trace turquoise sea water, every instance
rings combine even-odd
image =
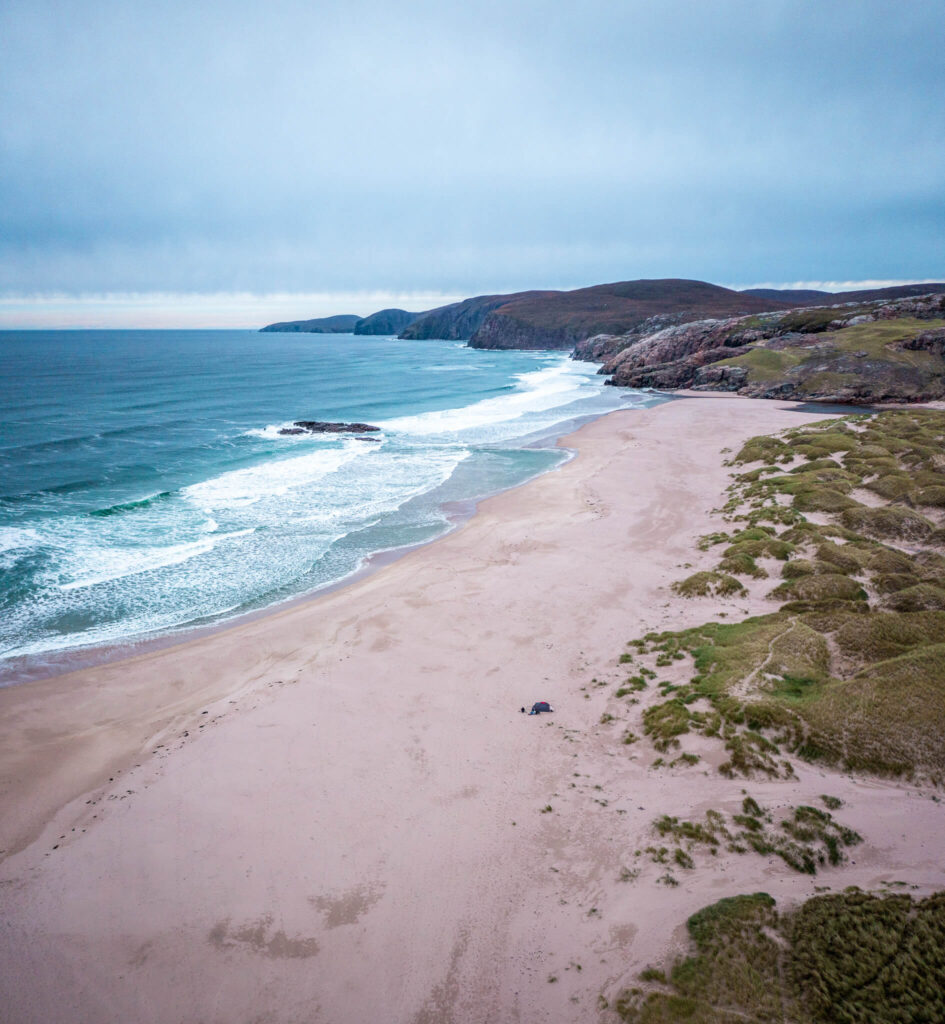
[[[473,500],[554,467],[566,456],[551,443],[575,418],[660,400],[654,396],[605,387],[594,366],[570,361],[563,353],[483,352],[455,342],[225,331],[0,332],[0,676],[9,675],[24,658],[146,637],[218,620],[306,593],[350,575],[371,553],[429,540],[449,527],[443,503]],[[348,436],[282,437],[278,427],[300,418],[365,421],[382,427],[378,444]]]

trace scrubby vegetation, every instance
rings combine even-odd
[[[637,673],[654,663],[669,668],[631,721],[660,755],[651,767],[663,770],[696,756],[690,748],[709,737],[726,750],[718,771],[731,777],[791,778],[797,759],[878,775],[892,775],[942,785],[945,775],[945,412],[912,408],[836,419],[749,441],[730,461],[735,475],[722,514],[726,528],[698,540],[710,564],[673,589],[696,600],[747,594],[770,601],[770,612],[730,623],[731,603],[716,612],[719,620],[681,631],[651,633],[632,642]],[[945,892],[917,901],[902,893],[875,895],[854,889],[817,896],[784,913],[764,892],[722,900],[689,918],[690,955],[669,965],[651,965],[610,1009],[629,1024],[762,1024],[898,1024],[945,1021]],[[688,873],[722,855],[764,856],[809,875],[843,864],[862,838],[844,824],[844,803],[826,782],[800,805],[776,810],[743,793],[742,807],[687,817],[664,814],[651,823],[651,845],[637,851],[638,863],[656,862],[663,884],[685,884]],[[878,329],[862,346],[889,344],[881,324]]]
[[[942,357],[927,346],[914,343],[924,332],[945,326],[943,320],[921,320],[903,317],[850,325],[821,334],[815,342],[802,335],[823,332],[837,316],[837,309],[810,309],[781,319],[781,335],[776,344],[763,342],[741,353],[716,364],[719,369],[740,374],[741,392],[749,395],[844,399],[862,404],[871,401],[925,401],[942,397]],[[790,316],[795,316],[801,326],[789,328]]]
[[[857,833],[835,821],[830,813],[810,806],[798,806],[776,822],[773,814],[747,796],[743,802],[742,813],[728,817],[715,810],[707,811],[703,821],[695,822],[664,815],[653,823],[654,832],[662,839],[675,843],[673,855],[678,865],[690,868],[696,866],[691,854],[698,850],[714,855],[721,849],[740,854],[752,851],[763,856],[777,856],[794,870],[815,875],[819,867],[840,865],[846,858],[845,849],[863,841]],[[667,855],[669,848],[662,847]]]
[[[827,421],[787,432],[778,438],[752,438],[732,460],[737,467],[762,460],[766,465],[737,473],[722,513],[737,529],[702,538],[704,551],[725,544],[719,568],[694,574],[674,587],[685,596],[726,596],[738,575],[760,579],[770,574],[763,561],[779,560],[781,581],[766,593],[780,610],[737,623],[713,623],[680,632],[647,635],[635,647],[668,663],[689,656],[695,670],[688,684],[662,689],[664,700],[644,709],[643,730],[661,753],[680,746],[680,737],[691,732],[722,738],[730,758],[720,767],[724,774],[790,775],[789,754],[857,770],[945,780],[945,539],[939,505],[920,504],[945,488],[945,413],[920,408]],[[859,502],[855,496],[875,484],[870,506]]]
[[[727,596],[745,592],[745,587],[737,579],[725,572],[714,571],[696,572],[685,580],[673,585],[673,590],[680,595],[685,597],[706,596]]]
[[[764,893],[726,898],[699,911],[687,920],[692,953],[666,970],[651,966],[640,976],[649,988],[634,987],[623,991],[613,1007],[618,1017],[629,1024],[669,1024],[681,1021],[709,1024],[780,1022],[784,1024],[921,1024],[945,1020],[945,892],[915,902],[909,895],[874,895],[854,889],[843,893],[815,896],[793,911],[779,913],[774,898]]]

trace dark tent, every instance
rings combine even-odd
[[[532,713],[550,712],[554,711],[552,707],[547,701],[542,701],[534,704],[532,708]]]

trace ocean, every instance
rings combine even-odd
[[[561,352],[481,352],[452,341],[402,341],[395,338],[221,331],[38,331],[0,332],[0,680],[14,680],[30,660],[165,635],[267,607],[330,585],[356,572],[370,555],[428,541],[450,528],[450,510],[553,469],[568,457],[553,441],[582,418],[662,400],[656,395],[604,387],[596,365],[574,362]],[[348,435],[282,436],[278,430],[297,419],[362,421],[382,427],[371,442]]]

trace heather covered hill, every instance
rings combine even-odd
[[[579,341],[598,334],[620,334],[636,330],[646,323],[651,331],[661,326],[715,316],[731,316],[782,309],[795,304],[756,297],[704,282],[681,279],[663,279],[611,283],[563,292],[541,292],[509,297],[505,303],[490,310],[470,340],[471,347],[507,349],[571,348]]]

